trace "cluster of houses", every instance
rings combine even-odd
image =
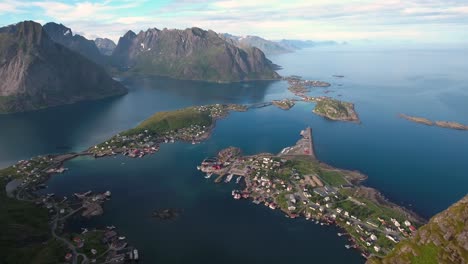
[[[109,226],[103,231],[99,230],[89,231],[84,227],[82,233],[73,237],[72,243],[78,251],[88,256],[91,263],[96,263],[100,260],[106,263],[117,263],[115,264],[131,263],[139,260],[139,255],[138,250],[132,247],[128,247],[128,243],[126,241],[126,237],[122,236],[118,236],[114,226]],[[65,255],[65,260],[69,263],[72,259],[72,255],[70,252]],[[97,248],[85,248],[86,243],[94,245],[102,244]],[[93,241],[97,239],[99,241]]]

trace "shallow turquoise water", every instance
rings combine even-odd
[[[336,230],[325,228],[300,220],[290,220],[271,210],[245,201],[234,201],[229,194],[234,186],[213,184],[202,178],[194,167],[203,159],[230,145],[241,147],[247,154],[279,151],[297,141],[299,130],[310,125],[313,129],[316,152],[319,159],[336,167],[358,170],[370,176],[366,184],[380,190],[393,201],[408,206],[425,217],[430,217],[465,195],[468,190],[468,132],[423,126],[398,118],[399,113],[424,116],[431,119],[452,120],[468,124],[468,59],[466,50],[360,50],[347,47],[339,49],[310,49],[271,58],[274,62],[283,66],[282,74],[297,74],[309,78],[325,80],[333,84],[328,95],[354,102],[363,124],[357,124],[328,121],[311,113],[313,104],[300,103],[287,112],[270,106],[245,113],[235,113],[219,122],[211,138],[200,145],[181,144],[165,145],[157,155],[135,160],[121,157],[96,160],[84,158],[71,161],[65,165],[71,170],[50,180],[49,191],[65,195],[78,191],[111,189],[114,198],[105,206],[105,215],[90,222],[75,222],[74,226],[115,224],[126,234],[130,242],[141,249],[148,263],[156,261],[186,263],[215,262],[232,263],[240,261],[251,263],[274,262],[297,263],[312,260],[322,263],[360,263],[364,260],[355,252],[344,249],[345,240],[336,236]],[[130,87],[130,93],[123,97],[54,108],[42,111],[0,117],[0,164],[7,165],[19,159],[42,153],[80,150],[104,140],[112,134],[135,125],[156,111],[210,103],[253,103],[291,96],[284,82],[260,82],[225,85],[158,79],[144,79],[124,82]],[[175,207],[184,209],[183,215],[175,222],[158,222],[148,216],[154,208]],[[316,88],[311,94],[323,96],[323,88]],[[332,78],[333,74],[345,75],[344,79]]]

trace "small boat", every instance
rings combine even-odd
[[[209,179],[212,175],[212,173],[208,173],[205,177],[207,179]]]
[[[127,238],[125,236],[121,236],[117,238],[120,240],[125,240]]]
[[[201,170],[201,166],[197,166],[197,170]]]
[[[340,238],[343,234],[344,233],[337,233],[337,234]]]
[[[346,249],[350,249],[351,247],[351,245],[346,244],[345,247]]]
[[[236,180],[236,184],[239,184],[240,180],[241,180],[242,176],[239,176]]]
[[[229,174],[231,175],[228,175],[225,181],[225,183],[229,183],[232,179],[234,175],[233,174]]]

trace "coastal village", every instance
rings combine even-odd
[[[58,258],[67,263],[133,263],[139,259],[138,250],[128,245],[124,236],[119,236],[114,226],[107,227],[103,230],[96,229],[90,230],[84,227],[79,234],[75,231],[67,230],[66,225],[67,220],[76,215],[87,218],[98,216],[104,213],[103,204],[111,198],[111,192],[97,193],[90,191],[83,193],[76,193],[71,197],[58,197],[53,193],[46,193],[46,180],[54,174],[64,173],[67,169],[61,166],[64,161],[78,156],[76,153],[56,156],[41,156],[26,160],[21,160],[16,164],[0,171],[0,173],[6,196],[24,203],[33,204],[37,207],[47,212],[45,220],[49,222],[50,232],[53,238],[62,245],[56,251],[63,252],[63,256]]]
[[[359,249],[365,258],[372,256],[382,256],[391,251],[395,244],[402,239],[410,237],[423,220],[410,212],[396,205],[371,198],[374,195],[380,195],[375,190],[359,185],[366,177],[360,173],[333,168],[316,160],[313,149],[312,130],[308,128],[300,132],[302,138],[294,146],[285,148],[277,155],[267,154],[262,154],[251,156],[242,156],[240,149],[232,147],[220,151],[217,157],[205,159],[198,168],[206,174],[205,178],[210,178],[216,174],[215,182],[221,182],[230,183],[235,177],[238,184],[232,193],[234,199],[251,199],[254,203],[283,211],[288,218],[304,217],[315,224],[326,225],[336,224],[344,230],[337,235],[349,237],[349,243],[345,247]]]
[[[212,105],[191,107],[170,112],[160,112],[151,117],[135,128],[116,135],[107,141],[95,146],[88,151],[96,157],[100,157],[119,154],[120,153],[133,158],[142,157],[148,154],[153,154],[159,150],[160,143],[173,143],[176,141],[188,142],[195,144],[207,139],[210,135],[215,124],[216,120],[226,117],[230,111],[234,111],[243,112],[247,111],[247,107],[243,105],[228,104],[228,105],[216,104]]]

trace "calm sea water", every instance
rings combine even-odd
[[[431,119],[451,120],[468,124],[468,50],[436,50],[378,49],[366,50],[349,47],[331,49],[310,49],[271,58],[274,62],[284,67],[280,74],[295,74],[331,82],[330,96],[354,102],[362,121],[361,125],[328,121],[311,113],[313,104],[300,103],[287,112],[270,106],[245,113],[235,113],[218,123],[211,139],[199,145],[181,144],[164,145],[158,154],[141,159],[115,158],[98,159],[81,158],[68,162],[69,172],[50,179],[48,191],[64,195],[90,189],[98,191],[111,190],[114,198],[105,205],[105,215],[90,221],[74,220],[73,227],[115,225],[127,236],[130,243],[140,248],[147,263],[199,263],[203,262],[296,263],[313,260],[319,263],[362,263],[363,259],[356,252],[344,249],[345,240],[336,236],[337,229],[318,226],[302,220],[287,220],[282,214],[246,201],[236,201],[229,195],[235,184],[217,185],[204,179],[194,167],[203,159],[228,146],[239,146],[248,154],[266,151],[277,152],[297,141],[299,129],[309,126],[313,128],[316,151],[319,159],[336,167],[359,170],[370,176],[366,184],[380,190],[391,200],[409,207],[428,218],[468,193],[468,132],[423,126],[398,118],[399,113],[424,116]],[[66,106],[30,113],[0,116],[0,166],[39,154],[82,150],[105,139],[118,131],[132,127],[154,112],[210,103],[253,103],[291,96],[284,82],[258,82],[224,85],[160,79],[125,80],[130,90],[128,95],[107,100]],[[153,209],[169,207],[184,209],[181,217],[172,222],[160,222],[149,217]],[[324,88],[316,88],[311,94],[324,96]],[[333,74],[345,75],[345,78],[332,78]]]

